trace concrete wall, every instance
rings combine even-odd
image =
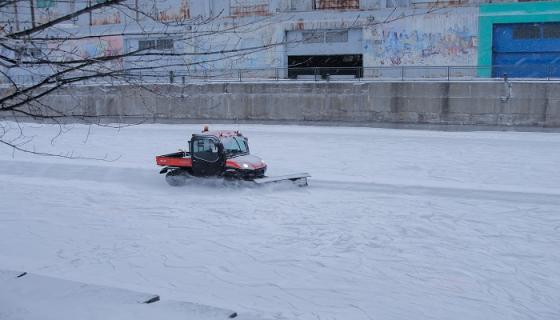
[[[67,89],[45,98],[43,102],[64,112],[97,116],[145,117],[163,121],[173,120],[182,121],[205,120],[245,121],[275,121],[298,122],[316,121],[347,122],[366,125],[380,123],[443,124],[459,124],[478,125],[560,127],[560,83],[516,82],[511,84],[511,92],[503,82],[389,82],[351,83],[317,82],[306,83],[218,83],[179,85],[159,85],[150,87],[151,92],[130,86],[98,87],[79,87]]]

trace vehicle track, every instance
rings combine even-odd
[[[485,186],[479,189],[473,188],[468,185],[463,186],[458,184],[439,186],[404,184],[397,183],[393,184],[387,183],[370,182],[326,180],[320,179],[312,179],[309,184],[314,188],[343,190],[350,190],[360,192],[367,192],[391,194],[393,195],[397,194],[413,196],[433,196],[449,198],[461,198],[483,200],[490,200],[514,202],[560,205],[560,190],[550,190],[550,192],[542,192],[542,190],[533,190],[529,188],[525,192],[519,188],[509,188],[509,190],[487,187]]]
[[[560,189],[545,190],[515,186],[486,185],[478,186],[457,183],[436,185],[424,184],[396,183],[357,181],[331,180],[311,177],[309,180],[310,190],[314,191],[323,190],[331,190],[413,196],[434,196],[446,198],[454,198],[541,204],[560,205]],[[0,176],[16,176],[24,178],[36,178],[56,180],[75,180],[128,185],[138,188],[159,188],[163,186],[170,188],[165,183],[162,176],[158,175],[158,169],[116,167],[104,165],[76,164],[78,163],[64,164],[43,162],[15,161],[0,160]],[[202,185],[208,187],[225,187],[215,181],[205,181]]]

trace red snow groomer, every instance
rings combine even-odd
[[[267,177],[265,174],[267,167],[264,161],[260,158],[250,154],[247,138],[238,131],[209,131],[206,126],[201,134],[193,134],[189,143],[189,151],[181,151],[174,153],[156,156],[156,164],[164,167],[159,174],[166,174],[166,182],[172,186],[180,186],[186,184],[190,177],[220,177],[227,181],[232,180],[239,180],[252,181],[258,184],[286,181],[291,181],[300,186],[306,186],[309,174],[303,173],[274,177]]]

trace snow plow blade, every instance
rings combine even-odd
[[[299,186],[306,186],[308,185],[307,180],[308,177],[312,177],[307,173],[297,173],[299,174],[294,174],[272,177],[267,177],[255,179],[253,181],[257,184],[261,185],[266,184],[279,182],[286,181],[291,181],[298,185]]]

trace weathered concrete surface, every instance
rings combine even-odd
[[[79,115],[83,114],[91,116],[149,118],[155,121],[175,121],[212,120],[296,122],[343,122],[363,125],[388,124],[425,124],[547,127],[560,127],[560,83],[550,82],[513,82],[510,89],[502,82],[371,82],[367,83],[331,82],[292,83],[272,82],[257,83],[206,83],[182,85],[153,85],[147,90],[131,86],[76,87],[63,90],[45,98],[41,101],[62,112]]]

